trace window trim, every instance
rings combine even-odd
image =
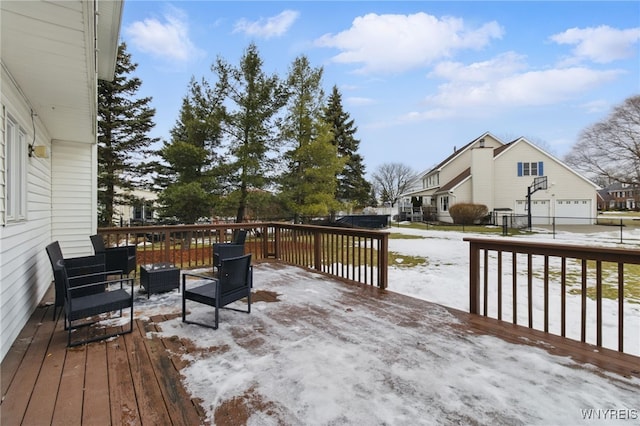
[[[444,195],[440,197],[440,208],[442,212],[448,212],[449,206],[449,197],[448,195]]]
[[[19,124],[17,120],[7,113],[5,119],[6,126],[5,131],[5,157],[6,187],[4,196],[5,198],[5,219],[6,223],[25,222],[27,218],[27,172],[28,162],[27,131]]]
[[[526,176],[533,176],[535,177],[540,176],[544,176],[544,161],[540,161],[536,162],[517,162],[517,176],[521,177]],[[533,173],[535,170],[535,174]]]

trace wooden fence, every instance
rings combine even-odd
[[[633,333],[640,332],[637,321],[625,324],[626,312],[631,312],[630,302],[625,292],[625,284],[629,282],[638,283],[640,268],[640,250],[545,243],[507,239],[464,238],[470,245],[470,282],[470,312],[512,322],[517,325],[519,319],[526,321],[528,327],[567,337],[569,327],[579,322],[579,340],[603,347],[603,326],[605,315],[608,335],[614,329],[617,351],[625,352],[625,326]],[[579,306],[570,312],[567,301],[569,295],[579,296]],[[559,328],[552,330],[549,317],[559,318]],[[526,287],[517,284],[526,279]]]
[[[190,269],[212,266],[212,244],[230,241],[235,228],[249,231],[244,249],[256,261],[272,259],[324,273],[340,278],[378,287],[383,289],[387,286],[388,248],[388,234],[382,231],[269,222],[233,224],[126,227],[100,228],[97,232],[103,236],[108,246],[137,244],[137,265],[166,262],[172,263],[181,268]]]

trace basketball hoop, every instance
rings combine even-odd
[[[534,178],[534,180],[532,186],[531,185],[532,192],[534,192],[538,190],[546,190],[547,188],[547,176],[542,176]]]
[[[527,187],[527,195],[526,197],[527,201],[527,205],[528,227],[531,232],[532,223],[531,200],[531,195],[535,192],[539,190],[547,190],[547,176],[541,176],[535,178],[531,186]]]

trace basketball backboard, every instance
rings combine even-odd
[[[534,178],[534,180],[531,189],[535,191],[538,190],[546,190],[547,188],[547,176],[542,176]]]

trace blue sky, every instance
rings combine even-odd
[[[561,159],[574,145],[581,130],[607,116],[613,106],[640,92],[640,2],[453,1],[443,2],[415,1],[182,1],[165,2],[125,0],[121,36],[138,67],[135,73],[143,81],[139,96],[152,96],[156,115],[152,135],[168,140],[191,78],[216,80],[209,68],[218,55],[236,67],[248,44],[255,43],[264,62],[264,71],[285,77],[294,58],[305,54],[314,67],[323,67],[323,82],[327,94],[335,84],[342,94],[344,108],[355,121],[360,148],[368,174],[384,163],[397,162],[408,165],[417,172],[430,168],[461,146],[488,131],[506,142],[523,135]]]

